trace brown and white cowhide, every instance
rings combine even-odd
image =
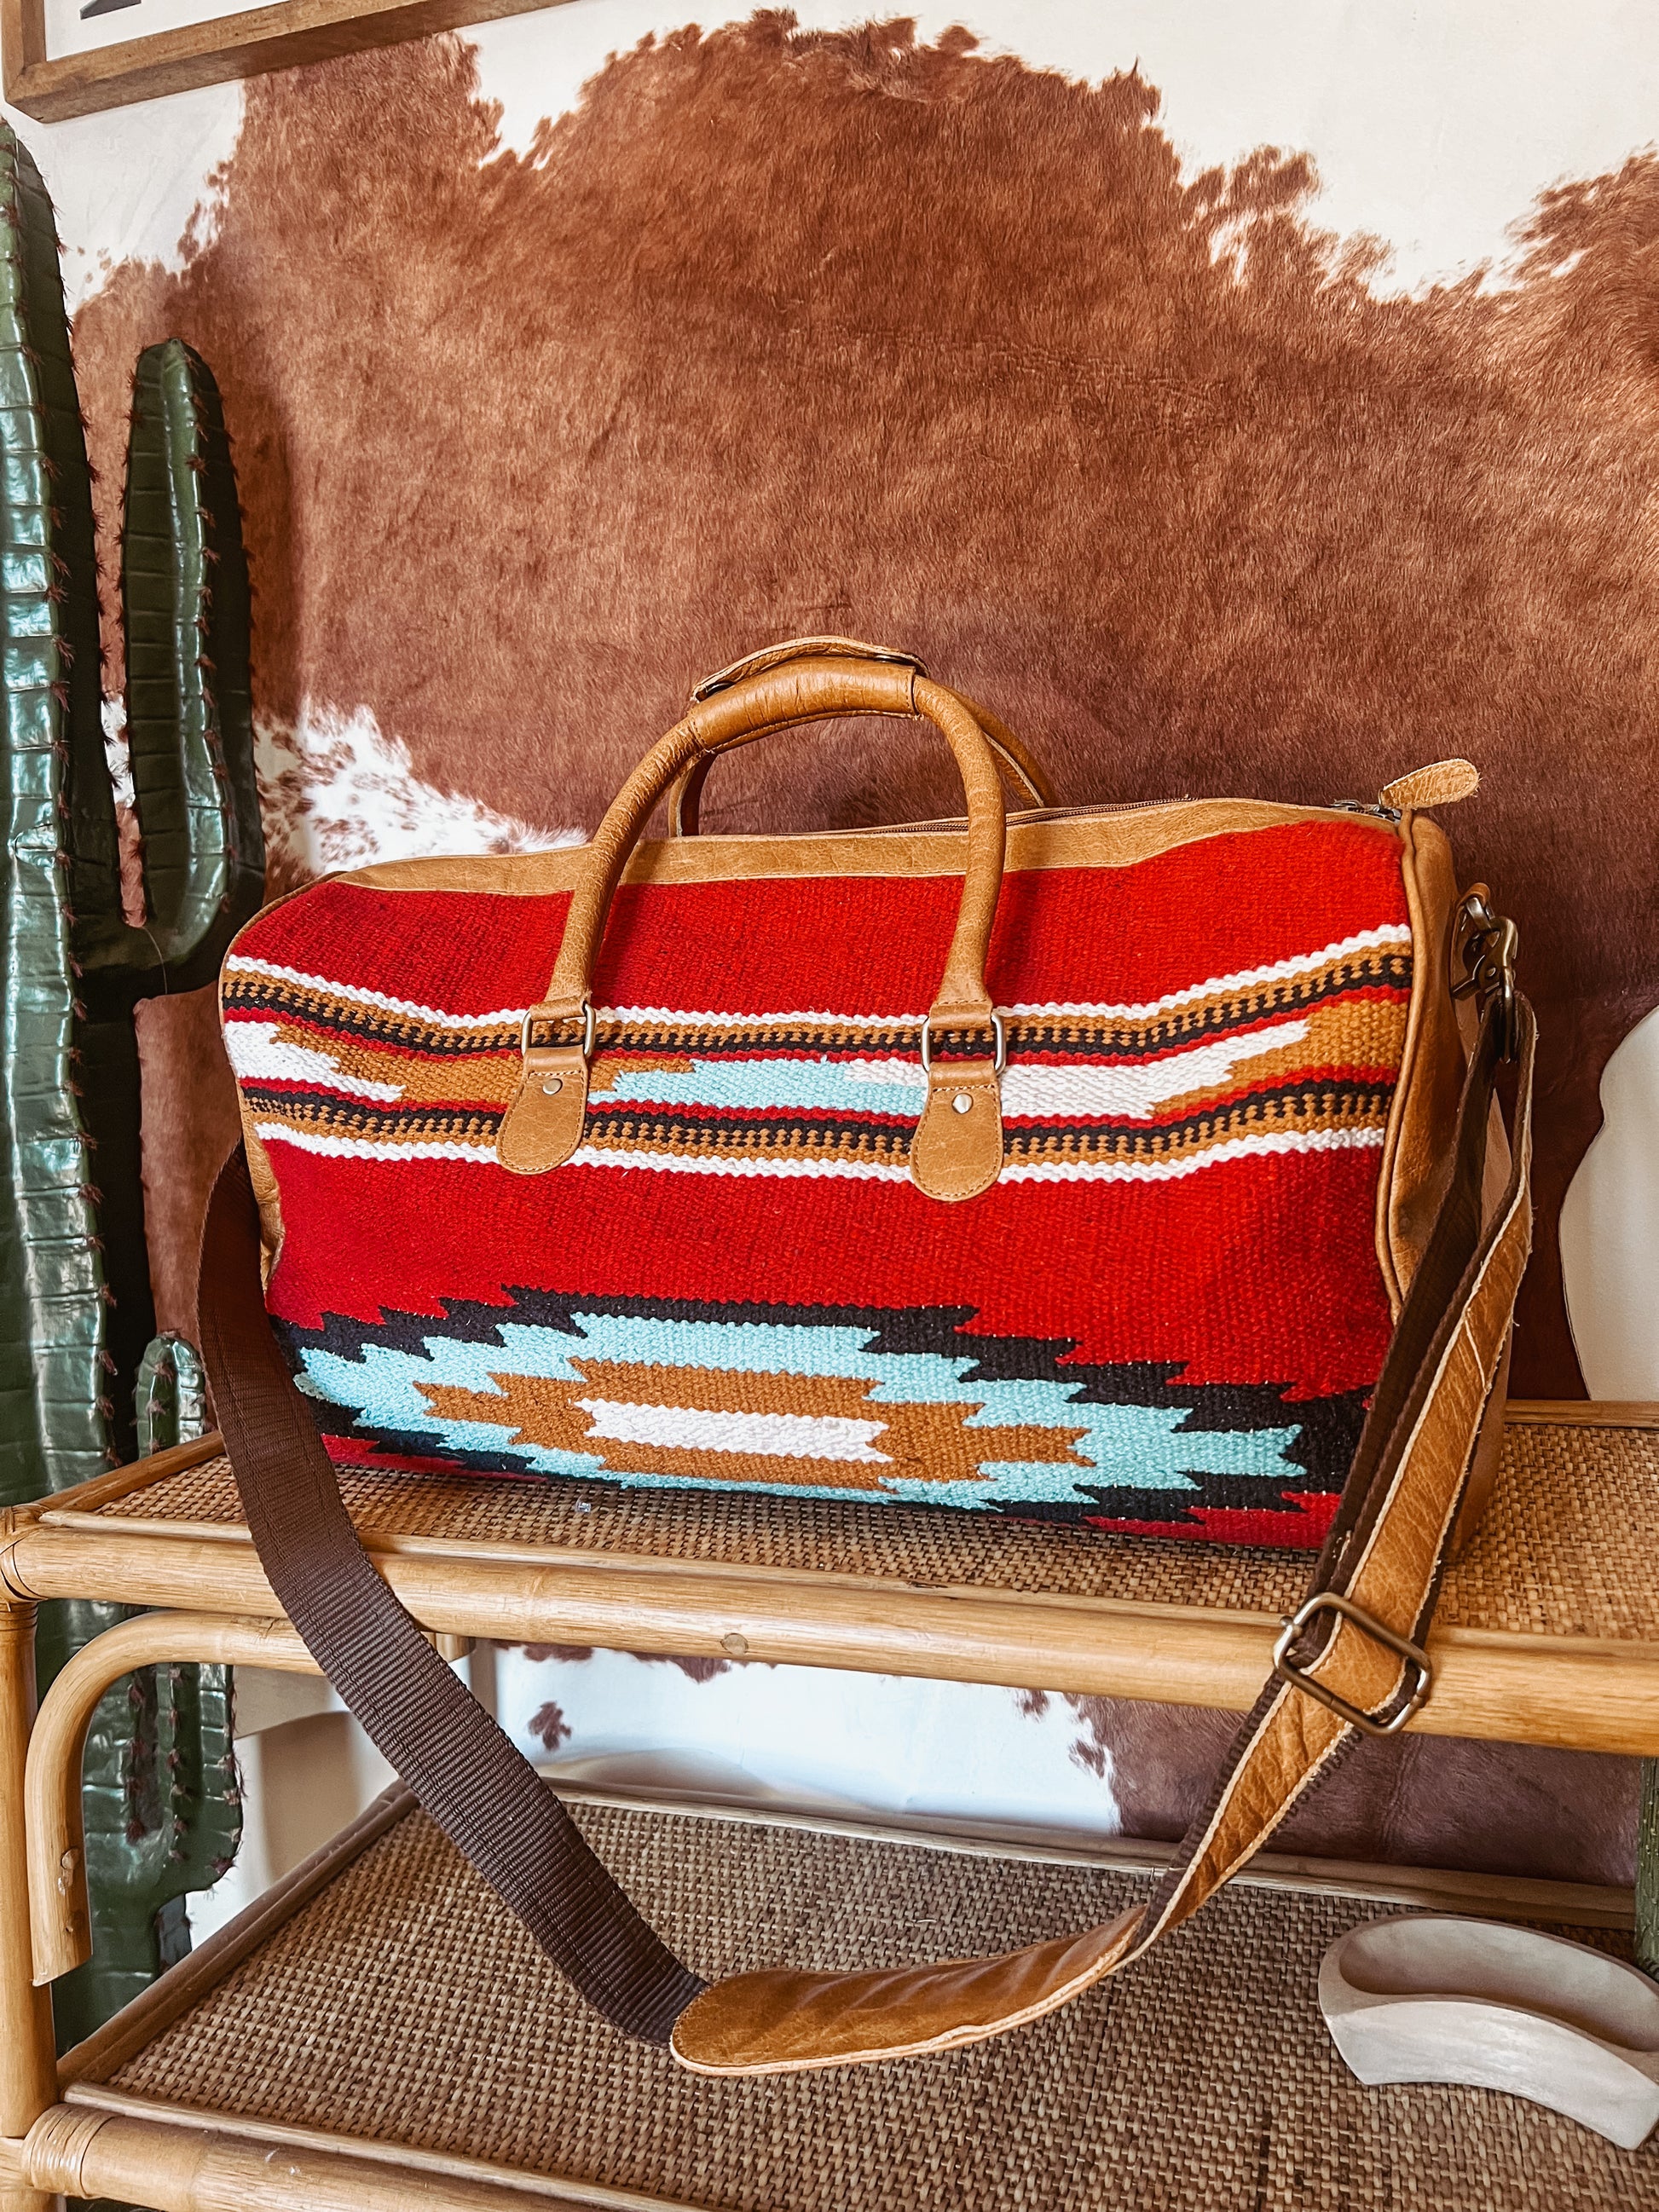
[[[1659,673],[1659,156],[1645,151],[1514,206],[1518,244],[1504,277],[1392,290],[1376,281],[1384,247],[1320,229],[1310,155],[1265,145],[1228,166],[1182,166],[1151,81],[1132,68],[1093,82],[898,22],[808,33],[766,11],[704,34],[691,27],[619,53],[519,151],[501,143],[467,42],[447,38],[249,84],[240,134],[174,267],[133,258],[109,270],[76,323],[106,531],[116,521],[127,380],[138,347],[177,331],[215,365],[236,445],[256,586],[256,679],[277,882],[352,857],[366,812],[417,845],[529,844],[587,827],[699,674],[774,636],[830,629],[902,643],[1000,710],[1048,761],[1068,800],[1247,792],[1292,799],[1363,796],[1419,762],[1466,752],[1486,781],[1449,823],[1462,855],[1521,922],[1522,967],[1541,1020],[1538,1250],[1523,1297],[1514,1382],[1522,1395],[1574,1395],[1583,1388],[1563,1310],[1555,1224],[1566,1183],[1598,1124],[1597,1080],[1612,1048],[1659,999],[1656,675]],[[1625,1850],[1634,1770],[1462,1751],[1407,1744],[1319,1800],[1352,1845],[1505,1863],[1517,1821],[1548,1830],[1530,1859],[1571,1860],[1573,1801],[1595,1801],[1600,1867]],[[722,769],[706,807],[713,826],[824,823],[937,813],[954,800],[938,752],[884,724],[776,742]],[[151,1201],[163,1316],[184,1326],[204,1177],[233,1127],[210,1006],[149,1009]],[[1206,1723],[1104,1706],[1083,1719],[1152,1829],[1178,1820]]]
[[[210,224],[177,274],[140,262],[116,268],[78,317],[76,344],[112,523],[128,372],[138,345],[178,330],[215,364],[236,441],[258,591],[257,678],[284,870],[306,859],[304,784],[415,775],[500,821],[503,842],[587,827],[698,673],[771,636],[828,628],[902,641],[999,708],[1048,760],[1070,799],[1247,791],[1300,799],[1370,793],[1389,774],[1455,750],[1480,763],[1486,787],[1452,823],[1460,848],[1516,915],[1542,1032],[1538,1253],[1523,1299],[1516,1388],[1541,1396],[1581,1389],[1562,1310],[1554,1223],[1567,1179],[1597,1125],[1596,1080],[1611,1047],[1657,998],[1658,593],[1651,523],[1659,473],[1659,161],[1649,154],[1520,209],[1528,249],[1515,283],[1373,297],[1374,247],[1343,246],[1310,219],[1312,162],[1266,147],[1231,169],[1186,174],[1160,122],[1158,89],[1132,72],[1094,86],[975,51],[965,33],[919,46],[905,24],[808,34],[766,13],[705,37],[690,30],[617,57],[523,155],[500,150],[467,46],[447,39],[254,82]],[[710,796],[714,823],[819,823],[939,811],[953,796],[937,753],[884,726],[775,744],[724,769]]]

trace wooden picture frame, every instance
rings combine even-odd
[[[559,0],[288,0],[53,58],[48,53],[45,0],[0,0],[0,50],[5,101],[37,121],[50,122],[265,72],[298,66],[552,5]]]

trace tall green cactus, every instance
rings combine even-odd
[[[122,914],[117,822],[104,743],[91,482],[72,368],[51,206],[27,151],[8,130],[0,135],[0,549],[9,816],[3,964],[6,1108],[0,1210],[0,1496],[26,1498],[82,1480],[132,1449],[131,1390],[153,1330],[138,1158],[138,1067],[132,1012],[140,999],[210,981],[232,933],[258,905],[263,878],[247,672],[247,582],[234,481],[217,392],[207,367],[179,340],[145,351],[135,378],[121,576],[127,647],[128,738],[143,854],[147,925],[133,927]]]
[[[148,919],[137,927],[123,915],[117,818],[105,746],[91,476],[70,353],[52,210],[33,161],[9,129],[0,125],[0,725],[7,815],[0,909],[0,1504],[23,1500],[84,1480],[135,1451],[134,1386],[154,1329],[140,1170],[137,1002],[210,981],[232,933],[258,905],[264,879],[248,684],[248,586],[235,484],[219,397],[208,368],[177,339],[144,351],[136,373],[120,563],[130,746]],[[88,1759],[87,1846],[100,1954],[66,2000],[82,2027],[126,1995],[180,1941],[182,1893],[234,1854],[240,1825],[228,1754],[228,1692],[222,1678],[161,1670],[101,1714]],[[121,1607],[75,1601],[45,1609],[39,1653],[43,1683],[78,1645],[121,1616]]]

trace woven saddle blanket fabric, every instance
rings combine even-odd
[[[917,1045],[961,890],[957,872],[878,874],[891,843],[876,835],[837,872],[623,885],[595,979],[592,1079],[582,1147],[557,1174],[526,1180],[496,1164],[495,1138],[520,1068],[521,1027],[561,944],[568,892],[400,887],[340,878],[276,905],[241,933],[222,977],[224,1026],[276,1256],[266,1296],[281,1340],[336,1460],[358,1464],[932,1503],[1197,1540],[1317,1547],[1329,1523],[1393,1325],[1378,1243],[1379,1182],[1412,1001],[1413,932],[1395,827],[1363,816],[1306,813],[1261,828],[1197,838],[1124,866],[1021,866],[1011,845],[987,981],[1006,1024],[1006,1164],[997,1187],[965,1206],[932,1203],[905,1165],[926,1090]]]

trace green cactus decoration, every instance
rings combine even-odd
[[[144,1233],[135,1006],[143,998],[208,983],[233,933],[258,905],[264,880],[248,679],[248,586],[235,483],[218,393],[208,368],[179,340],[146,349],[136,372],[124,517],[121,590],[126,641],[127,723],[148,921],[134,927],[122,912],[118,826],[105,745],[91,477],[70,353],[52,210],[33,161],[9,129],[0,125],[0,635],[6,668],[0,728],[7,813],[0,953],[0,1504],[68,1487],[131,1456],[167,1395],[189,1395],[194,1354],[175,1344],[153,1355],[137,1419],[133,1394],[155,1327]],[[62,1989],[65,2027],[83,2033],[187,1942],[181,1899],[234,1855],[240,1831],[223,1677],[165,1668],[105,1702],[88,1753],[87,1843],[98,1957]],[[117,1607],[72,1602],[44,1609],[39,1650],[43,1684],[81,1644],[122,1615]]]
[[[153,1339],[147,1348],[138,1372],[136,1403],[138,1456],[143,1457],[204,1434],[206,1427],[204,1372],[199,1355],[187,1340],[169,1332]]]
[[[59,2045],[66,2048],[88,2034],[190,1949],[186,1896],[211,1886],[230,1866],[240,1838],[240,1798],[232,1740],[230,1676],[222,1666],[174,1665],[143,1669],[106,1694],[93,1717],[83,1765],[83,1805],[94,1957],[55,1985],[54,2007]]]

